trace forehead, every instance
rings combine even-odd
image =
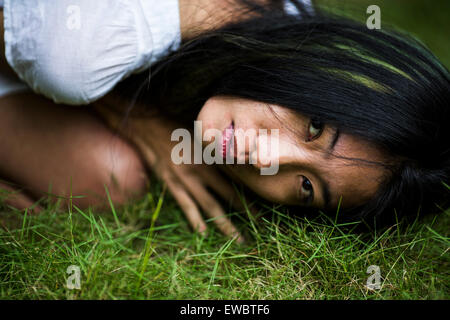
[[[342,133],[333,153],[330,157],[328,161],[324,161],[320,169],[328,181],[332,197],[332,205],[336,206],[342,196],[342,207],[354,206],[362,204],[374,196],[380,185],[387,174],[387,169],[380,164],[385,162],[385,155],[378,149],[369,143],[359,138],[343,133]]]

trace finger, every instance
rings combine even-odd
[[[242,203],[238,194],[231,184],[224,178],[218,173],[211,169],[211,172],[207,172],[207,174],[201,175],[208,187],[209,187],[221,197],[225,200],[229,202],[234,209],[238,211],[244,211],[245,207]]]
[[[209,217],[213,218],[213,221],[222,233],[228,236],[235,237],[238,243],[242,243],[244,240],[243,236],[239,233],[236,227],[232,224],[231,220],[227,217],[225,212],[220,205],[208,191],[203,186],[198,179],[187,178],[185,175],[180,174],[179,177],[182,182],[183,182],[200,206],[205,212]]]
[[[201,207],[210,218],[213,218],[213,221],[222,233],[228,236],[232,237],[236,237],[236,242],[240,243],[244,243],[244,238],[233,224],[230,219],[227,217],[225,212],[220,205],[211,195],[205,188],[199,186],[193,193],[194,197]]]
[[[183,185],[175,182],[171,176],[165,171],[156,170],[155,172],[158,177],[167,184],[167,187],[187,218],[192,228],[200,233],[205,233],[207,226],[194,201],[191,197],[185,190]],[[156,162],[156,156],[152,149],[141,139],[136,136],[134,140],[149,168],[154,169],[153,166]]]
[[[174,182],[173,178],[169,176],[166,172],[161,172],[157,171],[156,173],[160,179],[166,182],[168,188],[170,192],[186,216],[189,222],[193,229],[199,231],[197,232],[203,233],[206,231],[207,227],[194,201],[191,197],[185,190],[183,185],[178,183]],[[143,140],[136,136],[135,138],[135,142],[137,146],[141,151],[143,156],[150,168],[156,163],[156,156],[152,149],[148,145],[147,146]]]
[[[258,210],[254,207],[248,207],[246,203],[244,204],[242,199],[237,190],[222,176],[217,172],[211,171],[211,174],[206,175],[202,176],[206,184],[225,200],[230,201],[231,206],[238,211],[249,211],[248,213],[255,217],[258,215]]]
[[[191,197],[186,191],[182,185],[175,183],[169,178],[166,182],[169,190],[184,213],[193,229],[199,231],[197,232],[203,233],[206,231],[207,227],[195,203]]]
[[[150,168],[156,163],[157,159],[156,155],[149,145],[147,145],[144,140],[143,140],[138,136],[133,136],[132,139],[136,146],[140,151],[149,168]]]
[[[249,214],[257,215],[257,210],[252,207],[247,207],[243,202],[238,192],[229,181],[220,174],[215,170],[204,171],[200,170],[202,178],[207,186],[209,187],[220,196],[220,197],[229,202],[233,208],[238,211],[245,211],[249,210]]]
[[[28,209],[28,213],[36,214],[42,211],[42,208],[38,205],[29,197],[24,193],[20,191],[5,183],[0,182],[0,194],[4,203],[10,206],[20,210]]]

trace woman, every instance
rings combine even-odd
[[[110,94],[92,102],[111,126],[118,129],[136,146],[146,163],[163,179],[195,229],[202,231],[206,228],[197,205],[210,215],[226,235],[237,232],[206,187],[229,199],[233,198],[233,191],[216,170],[221,169],[232,178],[243,183],[264,199],[298,208],[311,207],[334,213],[339,207],[341,216],[371,221],[435,209],[435,202],[445,209],[448,204],[449,164],[449,140],[444,129],[449,120],[450,84],[449,73],[429,51],[412,39],[392,32],[369,30],[364,25],[310,11],[297,1],[290,1],[301,13],[288,15],[279,1],[233,1],[207,24],[200,13],[190,20],[183,36],[183,15],[180,7],[182,41],[179,48],[157,60],[147,72],[125,77]],[[32,94],[18,94],[2,99],[2,137],[14,137],[2,141],[1,171],[10,180],[28,187],[34,198],[46,191],[47,184],[52,181],[52,193],[68,195],[68,177],[72,177],[72,194],[100,193],[105,182],[115,202],[122,202],[131,193],[142,192],[145,184],[144,165],[135,148],[108,130],[89,112],[80,108],[56,107]],[[226,140],[230,138],[227,128],[235,129],[234,139],[239,140],[239,130],[278,129],[279,152],[248,165],[253,149],[260,150],[264,134],[250,135],[249,142],[241,154],[233,153],[247,161],[246,165],[174,165],[171,153],[175,144],[170,138],[175,128],[193,129],[193,120],[200,120],[202,131],[213,128],[225,133]],[[258,169],[276,161],[279,167],[275,175],[263,176]],[[22,194],[15,204],[31,205],[33,200]],[[80,205],[93,204],[92,197],[78,200]],[[152,116],[142,117],[141,111],[148,108]],[[204,146],[214,139],[203,137]],[[116,115],[112,110],[126,110]],[[124,114],[128,120],[124,126]]]

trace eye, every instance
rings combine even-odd
[[[318,138],[322,133],[323,132],[324,124],[320,121],[316,119],[312,119],[310,123],[309,122],[308,132],[308,136],[307,141],[311,141]]]
[[[301,190],[302,198],[305,198],[306,200],[305,202],[309,204],[310,203],[312,202],[313,198],[313,187],[309,179],[303,176],[302,177],[303,182],[302,180]]]

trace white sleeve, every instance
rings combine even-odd
[[[5,54],[8,62],[22,80],[28,84],[35,92],[43,94],[57,103],[76,104],[87,104],[101,97],[110,91],[118,82],[132,73],[148,68],[154,61],[164,54],[172,43],[176,46],[180,43],[178,0],[60,0],[56,1],[40,0],[4,0]]]
[[[291,15],[298,15],[299,13],[298,9],[290,2],[291,1],[286,0],[284,2],[284,8],[285,12]],[[308,13],[314,13],[314,8],[312,3],[311,0],[301,0],[301,1],[305,8]]]

